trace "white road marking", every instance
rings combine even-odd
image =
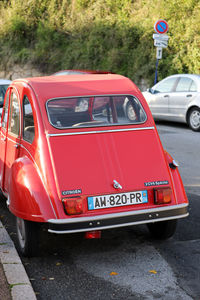
[[[146,243],[135,246],[129,246],[128,251],[123,249],[116,251],[117,250],[102,252],[104,251],[83,253],[76,257],[76,263],[78,267],[83,269],[86,272],[96,277],[109,281],[118,286],[128,288],[131,292],[146,298],[143,299],[156,299],[159,295],[160,299],[178,299],[191,300],[192,298],[185,293],[178,285],[177,280],[171,268],[164,258],[160,254],[152,245],[146,245]],[[110,275],[111,272],[116,272],[118,275]]]

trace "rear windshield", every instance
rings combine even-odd
[[[49,121],[54,127],[61,129],[67,128],[86,127],[106,126],[115,125],[126,125],[131,123],[134,124],[144,123],[147,119],[146,114],[138,99],[136,97],[127,95],[121,96],[106,96],[84,97],[62,98],[52,99],[47,102],[47,110]]]

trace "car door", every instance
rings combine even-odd
[[[17,158],[19,154],[20,142],[20,107],[19,98],[16,91],[13,89],[11,89],[10,100],[10,104],[8,107],[8,122],[6,131],[7,131],[6,141],[5,154],[4,162],[3,177],[3,188],[4,192],[8,192],[9,186],[9,178],[11,170],[12,165]]]
[[[3,110],[3,114],[1,119],[1,123],[0,140],[0,177],[1,189],[3,186],[3,181],[2,183],[4,168],[4,164],[6,147],[7,129],[8,112],[9,100],[10,95],[10,91],[9,89],[6,95],[6,97],[5,104]],[[2,111],[1,112],[2,114]]]
[[[177,81],[177,77],[169,77],[171,78],[167,78],[161,81],[157,84],[151,89],[152,93],[152,95],[151,99],[149,103],[150,108],[152,112],[153,116],[161,118],[165,118],[169,113],[168,108],[170,96],[175,86]]]
[[[174,91],[171,95],[169,101],[169,112],[171,116],[174,120],[178,120],[181,119],[185,120],[186,111],[189,104],[197,94],[197,87],[195,81],[188,77],[180,77],[177,85]]]

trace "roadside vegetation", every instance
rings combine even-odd
[[[200,67],[200,27],[199,23],[200,17],[200,0],[75,0],[1,0],[0,5],[0,63],[5,69],[16,63],[22,64],[28,62],[35,65],[42,71],[48,74],[63,69],[90,69],[107,70],[130,77],[137,83],[143,78],[152,83],[154,79],[156,53],[152,36],[154,32],[153,26],[156,20],[165,19],[169,25],[169,47],[163,50],[163,58],[159,63],[159,80],[170,74],[179,73],[199,73]]]

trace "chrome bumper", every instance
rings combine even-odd
[[[151,209],[144,209],[142,210],[125,212],[86,217],[75,217],[64,219],[49,219],[48,222],[49,227],[48,231],[52,233],[62,234],[71,233],[81,232],[85,232],[93,230],[101,230],[113,228],[129,226],[149,223],[182,218],[188,216],[188,203],[183,204],[163,207],[159,207]]]

